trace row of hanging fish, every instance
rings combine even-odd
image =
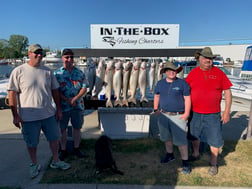
[[[106,103],[106,107],[128,106],[130,102],[136,104],[136,93],[139,88],[140,94],[140,102],[148,102],[146,95],[147,84],[149,87],[149,91],[153,93],[154,87],[157,81],[164,77],[159,73],[165,62],[141,60],[139,59],[134,61],[130,60],[112,60],[100,60],[96,69],[95,62],[88,63],[87,77],[89,89],[89,94],[92,95],[92,98],[97,99],[99,94],[104,93],[107,99]],[[111,98],[114,94],[115,100],[112,101]]]

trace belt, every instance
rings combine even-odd
[[[184,112],[167,112],[163,110],[161,110],[161,112],[166,114],[169,115],[177,115],[184,114]]]

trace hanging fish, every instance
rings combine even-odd
[[[151,62],[149,72],[149,89],[151,93],[153,93],[153,89],[155,80],[155,74],[156,62],[152,61],[154,62]]]
[[[113,78],[114,66],[114,62],[115,61],[111,60],[107,63],[107,65],[105,73],[105,80],[104,78],[105,84],[105,94],[107,98],[106,105],[106,107],[113,107],[112,101],[111,100],[113,85]]]
[[[138,80],[139,72],[140,62],[141,64],[140,60],[138,60],[134,62],[133,65],[130,76],[129,88],[130,94],[130,99],[129,97],[128,102],[132,102],[132,103],[136,104],[136,99],[135,97],[138,84]]]
[[[144,102],[142,101],[148,102],[148,98],[147,100],[146,95],[147,79],[147,71],[146,66],[147,68],[147,64],[144,60],[141,64],[139,71],[138,84],[138,85],[140,89],[141,99],[140,97],[140,102]]]
[[[105,62],[104,60],[100,60],[98,64],[98,67],[96,71],[96,75],[95,86],[93,92],[93,96],[97,98],[98,95],[101,91],[104,84],[105,72]]]
[[[128,99],[127,101],[128,91],[129,85],[130,73],[132,65],[132,62],[130,61],[125,61],[127,62],[123,63],[123,83],[122,94],[123,98],[122,103],[123,106],[128,106]]]
[[[157,79],[156,83],[163,78],[163,74],[161,73],[160,72],[163,67],[164,63],[165,62],[161,62],[158,64],[157,75]]]
[[[92,58],[88,58],[87,61],[88,69],[87,78],[89,90],[88,94],[91,95],[92,95],[92,92],[95,84],[96,74],[96,68],[95,63]]]
[[[114,107],[120,105],[118,106],[122,106],[122,103],[120,98],[122,86],[122,61],[120,60],[118,60],[115,64],[113,79],[113,87],[114,93],[116,97],[115,101],[114,102]]]

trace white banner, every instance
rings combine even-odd
[[[91,24],[91,48],[94,49],[160,49],[177,48],[179,45],[179,24],[144,24],[140,25],[136,24],[105,24],[101,25],[95,24]]]

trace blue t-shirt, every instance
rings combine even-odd
[[[190,88],[188,84],[187,84],[185,80],[178,78],[172,82],[168,82],[167,83],[166,78],[159,80],[155,88],[155,94],[161,95],[160,96],[160,98],[159,105],[161,109],[167,112],[183,112],[185,108],[184,100],[184,96],[190,96]]]

